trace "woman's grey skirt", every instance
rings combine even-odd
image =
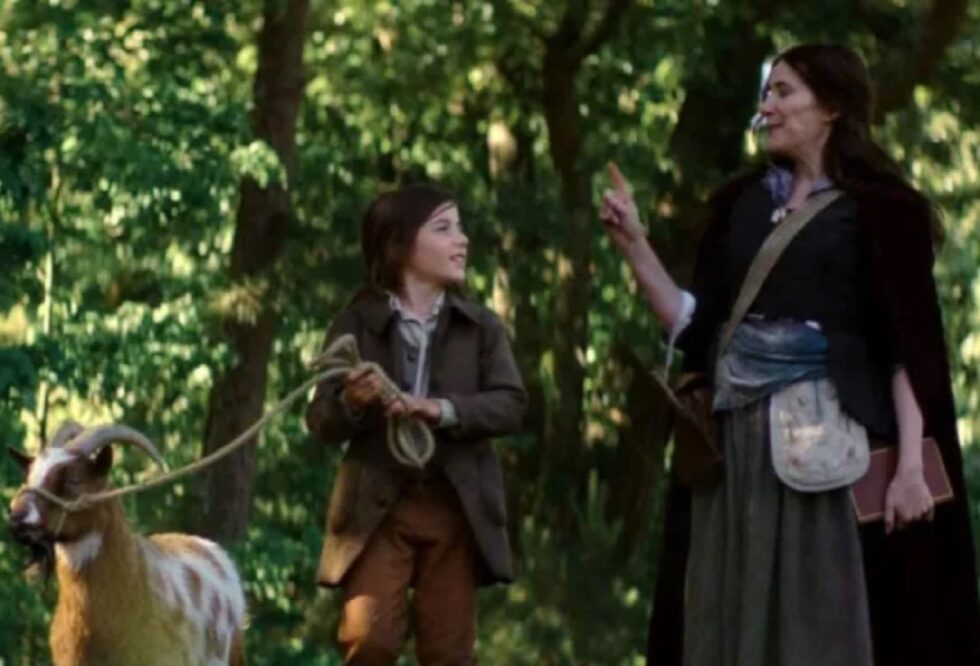
[[[788,488],[779,481],[772,467],[768,438],[769,399],[765,398],[741,409],[721,412],[726,467],[724,481],[712,490],[692,494],[692,528],[686,590],[684,664],[688,666],[868,666],[873,662],[861,547],[856,520],[847,489],[803,494]]]

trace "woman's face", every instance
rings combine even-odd
[[[465,277],[468,239],[462,229],[458,207],[453,202],[448,202],[435,210],[420,228],[416,236],[413,249],[405,271],[405,276],[442,287],[462,282]]]
[[[765,120],[766,148],[771,155],[789,158],[794,160],[807,159],[821,154],[831,131],[832,124],[837,114],[824,109],[815,95],[798,74],[784,62],[780,61],[773,67],[765,89],[760,113]]]

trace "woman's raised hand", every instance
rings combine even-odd
[[[648,241],[628,184],[616,164],[609,162],[608,170],[613,189],[604,193],[600,216],[611,239],[618,248],[635,275],[638,284],[653,311],[667,329],[672,330],[683,310],[684,299],[683,294],[666,270]]]
[[[610,162],[607,167],[613,189],[604,192],[600,213],[600,217],[612,241],[622,250],[626,249],[629,245],[639,240],[645,240],[645,230],[639,219],[639,214],[628,184],[615,162]]]

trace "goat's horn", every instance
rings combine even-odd
[[[65,444],[76,437],[84,431],[84,428],[77,422],[73,420],[64,420],[49,441],[47,445],[48,448],[63,448]]]
[[[72,450],[91,456],[100,450],[106,445],[116,442],[134,445],[150,456],[162,468],[166,467],[165,461],[150,440],[141,433],[125,425],[113,424],[108,424],[90,428],[70,441],[68,448]]]

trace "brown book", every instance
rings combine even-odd
[[[851,492],[853,502],[859,523],[863,524],[883,519],[887,489],[894,475],[898,462],[898,446],[888,446],[872,451],[868,472],[859,480],[852,485]],[[936,504],[951,500],[954,494],[936,441],[932,437],[923,439],[923,467],[926,483]]]

